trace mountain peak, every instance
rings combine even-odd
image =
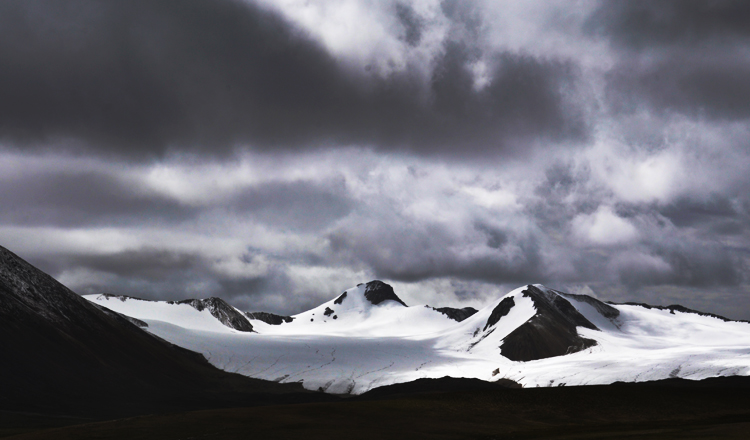
[[[527,361],[543,359],[577,352],[598,344],[595,340],[579,336],[578,327],[598,331],[602,330],[590,320],[607,325],[617,327],[616,320],[620,312],[615,308],[589,296],[568,294],[549,289],[541,285],[528,285],[512,292],[501,299],[492,310],[476,340],[471,344],[472,348],[500,328],[491,341],[500,342],[500,354],[513,361]],[[582,304],[586,304],[588,317],[581,313]]]
[[[516,361],[527,361],[547,358],[581,351],[597,344],[595,340],[581,337],[576,330],[578,326],[596,330],[600,330],[585,317],[566,299],[554,292],[547,289],[543,290],[533,285],[528,285],[526,289],[522,291],[522,295],[531,299],[536,310],[536,314],[524,324],[517,328],[504,338],[501,348],[501,354],[509,359]]]
[[[387,300],[392,300],[397,302],[406,307],[408,307],[395,293],[391,286],[379,280],[374,280],[366,283],[364,297],[374,305],[377,305]]]

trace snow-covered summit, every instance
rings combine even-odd
[[[364,336],[396,336],[407,337],[444,330],[457,322],[432,307],[418,306],[408,307],[395,293],[390,285],[378,280],[366,282],[347,290],[338,296],[310,310],[292,316],[290,321],[281,325],[269,325],[261,321],[252,321],[257,332],[262,334]]]

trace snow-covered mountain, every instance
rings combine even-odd
[[[257,312],[242,315],[253,328],[249,333],[219,320],[208,309],[196,307],[189,301],[167,303],[106,295],[89,295],[85,299],[147,323],[146,330],[180,346],[203,353],[210,362],[222,369],[257,378],[286,382],[302,382],[305,387],[335,393],[360,393],[375,387],[418,379],[448,376],[477,378],[490,381],[505,378],[530,386],[605,384],[617,381],[640,381],[679,377],[695,379],[727,375],[750,375],[750,323],[733,321],[677,306],[657,307],[639,304],[607,304],[589,296],[567,294],[535,284],[518,288],[483,309],[437,309],[427,306],[407,306],[386,283],[374,281],[356,286],[314,309],[289,317]]]

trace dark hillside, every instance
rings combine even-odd
[[[249,438],[314,440],[319,439],[406,439],[616,439],[631,438],[655,440],[674,439],[730,439],[745,440],[750,429],[750,394],[744,392],[750,384],[750,377],[736,377],[717,382],[695,382],[678,380],[667,383],[643,383],[624,386],[593,386],[517,389],[494,387],[466,382],[468,389],[447,391],[462,382],[428,381],[397,388],[373,398],[366,393],[359,398],[330,403],[237,408],[152,416],[77,426],[19,436],[16,440],[157,439],[161,440],[198,439],[245,439]],[[426,384],[435,384],[435,393],[425,388]]]
[[[157,411],[194,409],[236,405],[247,405],[288,399],[281,394],[304,392],[297,384],[286,385],[251,379],[219,370],[209,364],[201,355],[175,346],[153,336],[117,314],[104,312],[6,249],[0,247],[0,381],[0,410],[93,417],[147,413]],[[315,394],[305,393],[302,400],[319,398]]]

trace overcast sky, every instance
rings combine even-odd
[[[159,300],[219,296],[242,309],[294,314],[327,300],[355,284],[378,278],[392,284],[407,304],[478,307],[520,285],[533,283],[610,300],[682,305],[735,318],[750,319],[750,286],[747,273],[750,239],[750,1],[657,1],[245,0],[163,0],[157,1],[5,0],[0,7],[0,243],[82,294],[106,292]]]

